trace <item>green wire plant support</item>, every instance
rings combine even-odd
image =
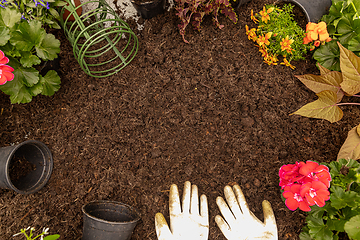
[[[130,63],[138,52],[138,39],[127,23],[120,19],[113,9],[103,0],[88,1],[76,7],[73,4],[71,0],[65,0],[68,4],[63,7],[60,16],[64,16],[65,9],[71,13],[65,18],[61,18],[60,23],[64,30],[65,35],[72,45],[74,55],[83,70],[89,75],[93,77],[108,77],[118,72]],[[75,10],[80,9],[92,9],[83,13],[79,16]],[[98,3],[97,8],[93,9],[90,8]],[[76,20],[71,22],[70,18]]]

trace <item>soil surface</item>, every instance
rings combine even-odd
[[[221,30],[215,28],[209,17],[203,21],[201,33],[188,28],[185,37],[190,43],[184,43],[177,27],[180,22],[173,9],[148,20],[139,19],[144,29],[138,30],[136,22],[130,18],[127,22],[139,38],[139,50],[133,61],[117,74],[106,78],[93,78],[85,74],[74,57],[70,43],[64,37],[62,31],[53,31],[57,38],[61,40],[60,69],[62,82],[60,90],[52,97],[36,96],[30,104],[10,104],[9,96],[0,93],[1,124],[0,129],[0,146],[4,147],[31,139],[42,141],[51,149],[54,161],[54,169],[48,184],[36,194],[22,195],[8,189],[0,189],[0,239],[24,239],[12,235],[29,226],[39,229],[49,226],[51,234],[59,233],[62,239],[81,239],[83,223],[82,206],[90,201],[103,199],[123,202],[136,208],[142,217],[131,238],[136,240],[155,239],[154,215],[160,211],[168,218],[168,202],[170,184],[178,184],[180,193],[186,180],[198,186],[200,193],[208,196],[210,220],[210,240],[225,240],[214,220],[219,211],[215,201],[217,196],[223,196],[224,186],[238,183],[243,190],[250,208],[263,221],[261,202],[265,199],[270,201],[276,216],[279,235],[279,239],[298,239],[306,214],[300,211],[290,211],[281,200],[278,171],[282,165],[298,161],[315,160],[321,162],[333,162],[349,131],[358,124],[360,109],[353,106],[341,106],[345,116],[337,123],[331,124],[324,120],[312,119],[290,114],[306,104],[316,99],[316,95],[305,87],[295,76],[308,73],[319,74],[310,53],[305,60],[294,62],[295,70],[282,66],[269,66],[264,63],[258,50],[245,34],[245,25],[255,26],[250,19],[251,8],[257,13],[268,0],[254,0],[237,9],[239,21],[236,25],[222,15],[218,20],[226,26]]]

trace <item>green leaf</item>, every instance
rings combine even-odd
[[[347,234],[348,234],[350,238],[355,239],[360,239],[360,215],[359,215],[352,217],[345,225],[345,230]]]
[[[55,240],[59,238],[61,236],[57,234],[54,235],[51,235],[44,237],[44,240]]]
[[[346,191],[340,187],[336,186],[331,186],[332,195],[331,193],[330,198],[331,205],[337,209],[341,209],[346,207],[347,206],[352,207],[356,206],[357,202],[357,198],[360,197],[356,192],[352,191]]]
[[[57,39],[56,39],[54,35],[50,34],[46,34],[46,36],[45,36],[40,44],[36,46],[36,51],[38,56],[44,60],[52,60],[56,58],[58,53],[60,52],[60,41]]]
[[[332,239],[333,235],[332,231],[328,229],[330,228],[329,227],[325,225],[322,218],[318,218],[310,217],[308,221],[309,233],[311,237],[316,239],[319,240],[325,240]]]
[[[12,81],[8,82],[3,85],[0,86],[0,90],[2,90],[5,94],[10,95],[10,99],[12,104],[17,103],[26,103],[31,102],[32,98],[32,96],[29,92],[25,85],[22,82],[22,75],[19,75],[17,71],[19,70],[15,69],[14,74],[14,78]]]
[[[339,36],[338,38],[342,45],[348,44],[349,41],[360,34],[360,19],[350,20],[346,18],[344,18],[338,23],[338,27],[337,29],[339,34],[341,34],[340,38]]]
[[[348,135],[338,154],[337,159],[343,159],[341,158],[348,159],[353,159],[355,160],[360,159],[360,136],[357,131],[357,129],[360,129],[360,123],[359,125],[355,127],[348,132]]]
[[[59,90],[61,82],[60,78],[55,70],[51,70],[47,72],[47,74],[43,77],[41,77],[41,80],[40,80],[43,85],[43,89],[42,94],[48,96],[52,96],[55,92]]]
[[[352,52],[348,50],[339,43],[338,43],[340,50],[340,66],[343,76],[343,81],[341,84],[342,89],[349,95],[353,95],[359,92],[360,92],[360,58],[358,57]]]
[[[39,77],[39,72],[34,68],[19,68],[15,70],[14,73],[15,75],[15,71],[22,83],[27,87],[31,87],[39,82],[40,78]]]
[[[10,38],[10,31],[7,27],[1,26],[0,27],[0,46],[4,46],[8,41]]]
[[[337,45],[336,41],[331,41],[323,45],[322,45],[317,49],[315,51],[313,56],[315,60],[324,67],[330,70],[339,71],[340,71],[340,60],[339,62],[340,52],[339,48]]]
[[[24,51],[28,51],[32,50],[33,47],[41,43],[46,34],[45,30],[41,27],[41,22],[37,21],[31,21],[28,23],[27,21],[23,21],[19,26],[19,31],[14,32],[12,37],[9,41],[14,45],[20,50]]]
[[[29,52],[22,52],[22,57],[20,59],[20,63],[25,67],[32,67],[33,65],[37,65],[41,63],[41,61],[37,56],[33,55]]]
[[[54,18],[58,20],[60,20],[60,14],[59,16],[58,10],[57,12],[54,8],[50,8],[49,11]]]
[[[21,13],[19,13],[16,9],[6,8],[5,9],[1,8],[0,9],[0,26],[5,26],[11,29],[12,28],[13,28],[15,24],[21,20]]]
[[[351,39],[348,43],[347,49],[351,51],[355,52],[360,50],[360,33],[358,36]]]
[[[332,123],[338,121],[343,117],[343,113],[341,109],[338,107],[336,103],[337,99],[337,94],[331,91],[326,90],[316,94],[319,98],[319,99],[311,103],[307,104],[295,112],[290,115],[294,114],[303,116],[311,118],[315,118],[324,119],[329,121]]]
[[[330,230],[340,232],[344,232],[344,226],[347,221],[347,220],[342,219],[338,218],[334,219],[328,219],[326,223],[326,224],[329,228]]]

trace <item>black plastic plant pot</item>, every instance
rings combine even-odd
[[[30,194],[39,191],[49,180],[53,167],[53,161],[51,152],[47,146],[43,143],[35,140],[28,140],[17,145],[0,148],[0,187],[3,188],[11,189],[21,194]]]
[[[305,14],[308,22],[311,22],[318,23],[322,16],[328,13],[328,11],[332,4],[332,0],[282,0],[278,2],[288,2],[296,5],[300,7]]]
[[[82,240],[129,240],[135,227],[137,223],[140,219],[140,216],[136,210],[132,207],[128,205],[119,202],[99,200],[99,201],[90,202],[82,207],[83,215],[83,235]]]
[[[151,0],[144,2],[139,2],[139,0],[131,0],[131,2],[135,8],[142,18],[147,19],[153,18],[154,17],[160,14],[164,13],[165,10],[166,0]]]

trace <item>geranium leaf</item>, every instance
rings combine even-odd
[[[60,89],[60,85],[61,81],[56,71],[52,70],[51,70],[47,72],[47,73],[44,77],[40,76],[41,79],[40,80],[43,85],[43,87],[42,94],[48,96],[52,96],[54,93]]]
[[[308,224],[310,236],[314,238],[316,235],[316,239],[319,240],[325,240],[332,239],[333,234],[331,230],[329,230],[328,226],[325,225],[322,218],[319,218],[309,217],[308,222]]]
[[[27,21],[23,21],[19,26],[19,31],[14,32],[11,39],[10,40],[11,43],[16,46],[19,50],[24,51],[28,51],[32,50],[34,46],[38,45],[42,40],[46,34],[45,30],[41,27],[41,22],[37,21],[31,21],[28,23]]]
[[[347,49],[354,52],[359,51],[360,51],[360,33],[358,36],[351,39],[348,43]]]
[[[311,74],[301,75],[294,76],[296,77],[307,87],[311,90],[316,93],[318,93],[322,91],[329,90],[334,92],[337,93],[337,101],[335,102],[340,102],[344,94],[343,93],[340,88],[340,84],[342,81],[342,76],[340,72],[333,71],[320,76]]]
[[[360,134],[358,133],[360,128],[360,124],[359,126],[355,127],[348,132],[348,135],[338,154],[337,159],[353,159],[355,160],[360,159]]]
[[[346,232],[349,236],[350,238],[355,239],[360,239],[360,215],[359,215],[352,217],[346,224],[345,222],[345,227],[344,227]]]
[[[338,121],[343,117],[343,113],[341,109],[336,105],[337,98],[337,94],[331,91],[326,90],[316,94],[319,98],[319,99],[311,103],[307,104],[292,114],[294,114],[312,118],[316,118],[323,119],[330,121],[332,123]]]
[[[52,60],[56,58],[58,53],[60,52],[60,41],[57,39],[56,39],[54,35],[50,34],[46,34],[41,43],[35,47],[36,51],[38,56],[44,60]]]
[[[0,85],[0,90],[2,90],[5,94],[10,95],[10,99],[12,104],[18,103],[27,103],[31,102],[32,98],[32,96],[25,85],[23,84],[22,80],[23,76],[22,74],[18,74],[18,69],[15,69],[13,73],[14,73],[14,79],[1,86]]]
[[[15,24],[21,20],[21,13],[19,12],[15,9],[5,8],[6,9],[0,8],[0,17],[1,15],[0,22],[0,26],[5,26],[9,28],[13,28]]]
[[[342,44],[346,44],[353,38],[357,36],[360,32],[360,19],[351,20],[347,18],[344,18],[339,21],[337,29],[339,34],[341,34],[342,35],[338,38],[339,40]]]
[[[316,60],[324,67],[330,70],[340,71],[340,64],[339,59],[340,53],[339,46],[338,48],[336,41],[332,41],[324,45],[322,45],[315,51],[313,56],[315,60]]]
[[[19,80],[27,87],[31,87],[39,82],[39,72],[34,68],[22,68],[20,67],[14,71],[14,75],[18,75]]]
[[[360,92],[360,58],[358,57],[352,52],[348,50],[339,43],[338,43],[340,50],[340,66],[343,76],[343,81],[341,84],[343,91],[350,95],[353,95],[359,92]]]
[[[7,43],[10,38],[10,32],[8,28],[3,26],[0,26],[0,46],[4,46]]]
[[[20,59],[20,63],[25,67],[32,67],[33,65],[37,65],[41,63],[41,60],[35,55],[33,55],[29,52],[24,52],[23,51],[22,56]]]

